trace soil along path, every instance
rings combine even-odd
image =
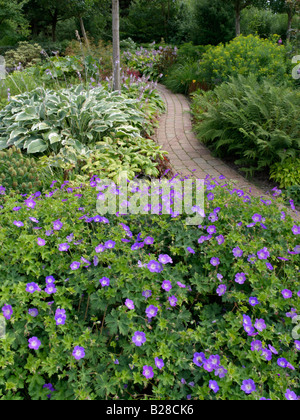
[[[165,151],[169,152],[170,163],[175,172],[183,176],[192,175],[199,179],[203,179],[208,175],[214,177],[225,176],[227,180],[235,184],[237,188],[258,197],[266,194],[263,191],[249,182],[242,176],[219,159],[213,157],[211,153],[197,138],[192,129],[192,124],[189,101],[184,95],[178,94],[174,94],[162,85],[158,85],[158,90],[166,105],[166,112],[160,119],[160,124],[155,136],[155,140]]]

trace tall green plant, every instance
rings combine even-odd
[[[196,130],[200,139],[211,147],[218,156],[234,157],[236,164],[242,166],[243,170],[252,174],[256,171],[270,167],[273,163],[284,160],[289,157],[298,157],[300,150],[300,139],[299,135],[300,129],[299,115],[300,111],[300,93],[286,87],[278,87],[267,81],[260,83],[253,77],[247,78],[240,76],[217,87],[214,92],[199,93],[194,96],[193,113],[196,120]]]

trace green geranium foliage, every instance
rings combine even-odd
[[[0,304],[4,317],[6,331],[0,340],[0,399],[63,400],[139,399],[162,400],[191,398],[203,400],[226,399],[257,400],[263,398],[281,400],[299,395],[299,332],[293,318],[300,312],[299,247],[300,223],[278,208],[272,199],[251,199],[240,191],[206,179],[205,200],[205,218],[201,224],[186,224],[187,214],[174,213],[172,203],[168,214],[159,215],[157,204],[151,209],[157,214],[125,214],[124,197],[119,189],[111,189],[110,204],[117,195],[122,206],[119,213],[98,214],[96,203],[106,191],[104,186],[97,188],[97,177],[93,177],[89,186],[51,183],[51,191],[43,195],[38,192],[28,197],[9,197],[1,186],[0,271]],[[129,185],[128,202],[133,203],[142,187]],[[164,191],[157,189],[142,190],[157,198]],[[246,393],[248,384],[250,379],[250,393]]]

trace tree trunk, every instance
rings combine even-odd
[[[119,18],[119,0],[112,0],[112,20],[113,42],[113,89],[114,91],[118,90],[119,91],[121,90],[120,63],[120,46],[119,25],[120,27]]]
[[[90,47],[88,39],[85,28],[82,16],[79,16],[80,24],[83,37],[86,45],[89,51],[90,51]]]
[[[236,19],[235,17],[236,23],[236,37],[240,36],[241,34],[241,27],[240,23],[241,19],[241,4],[240,0],[236,0],[235,11]]]
[[[56,30],[58,19],[58,11],[56,8],[55,11],[52,17],[52,41],[55,42],[56,42]]]

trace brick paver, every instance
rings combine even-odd
[[[242,176],[224,163],[223,161],[212,156],[210,151],[199,141],[193,131],[191,118],[189,101],[184,95],[171,93],[164,85],[158,85],[158,90],[166,105],[166,113],[161,116],[159,127],[156,132],[155,138],[157,142],[163,149],[169,153],[170,163],[175,172],[183,176],[193,175],[199,178],[204,178],[208,174],[214,177],[225,176],[227,180],[233,182],[238,188],[250,193],[255,196],[263,196],[264,192],[249,182]]]

